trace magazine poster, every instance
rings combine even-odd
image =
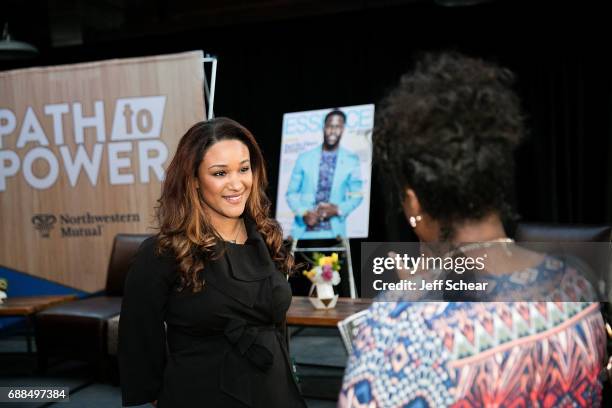
[[[283,120],[276,217],[283,228],[285,238],[304,239],[364,238],[368,236],[372,154],[372,134],[374,122],[374,104],[361,105],[288,113],[284,115]]]

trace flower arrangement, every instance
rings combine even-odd
[[[338,295],[334,293],[333,286],[340,282],[340,264],[337,253],[333,253],[329,257],[319,253],[314,253],[313,257],[316,265],[310,270],[304,272],[304,275],[309,278],[313,284],[309,292],[308,299],[316,309],[329,309],[334,308],[338,299]]]
[[[302,272],[309,280],[315,284],[326,284],[336,285],[341,281],[339,272],[340,268],[340,264],[337,253],[333,253],[329,256],[325,256],[320,253],[314,253],[313,257],[316,265],[311,270]]]
[[[8,287],[8,283],[6,279],[0,278],[0,304],[4,302],[3,301],[7,296],[5,292],[7,291]]]

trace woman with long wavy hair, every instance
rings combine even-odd
[[[159,407],[305,407],[291,371],[283,330],[285,315],[291,301],[291,292],[285,276],[293,268],[293,259],[283,246],[280,226],[269,215],[270,204],[265,192],[267,181],[263,156],[251,132],[231,119],[219,118],[195,124],[182,138],[167,172],[157,210],[158,234],[143,243],[127,278],[121,314],[119,338],[119,363],[123,403],[127,406],[153,402]]]

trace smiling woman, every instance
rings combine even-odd
[[[127,278],[121,313],[119,337],[119,359],[123,404],[128,406],[157,401],[158,407],[305,407],[291,370],[283,330],[285,315],[291,301],[291,292],[285,276],[293,268],[293,259],[283,246],[280,226],[269,215],[269,201],[264,193],[267,183],[263,156],[252,134],[236,122],[224,117],[196,124],[183,136],[168,170],[157,212],[159,233],[142,244]]]
[[[218,224],[217,230],[227,241],[227,232],[235,239],[243,229],[239,227],[244,223],[237,221],[235,228],[236,234],[231,231],[221,231],[225,225],[230,226],[224,219],[231,218],[238,220],[244,210],[246,202],[250,195],[253,182],[253,175],[251,171],[249,149],[244,143],[238,140],[222,140],[209,148],[198,170],[198,188],[203,200],[203,204],[213,223]]]

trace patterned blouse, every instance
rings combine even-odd
[[[374,302],[353,343],[354,352],[349,359],[338,404],[340,408],[409,407],[591,407],[600,405],[602,385],[599,376],[603,366],[606,339],[598,303],[579,302]],[[562,293],[551,296],[566,298]]]

